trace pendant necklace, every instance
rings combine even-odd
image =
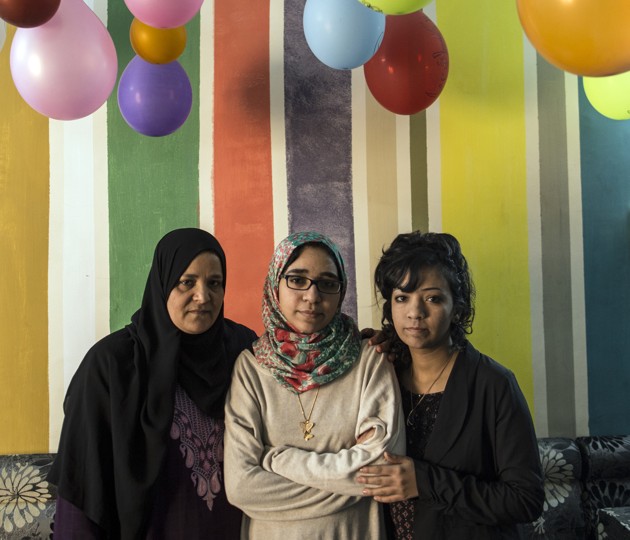
[[[311,431],[315,425],[311,420],[312,413],[319,394],[320,386],[318,388],[309,413],[307,418],[301,400],[300,393],[297,394],[301,411],[304,421],[299,423],[303,433],[304,440],[308,441],[314,437]]]
[[[411,419],[412,414],[418,407],[429,393],[433,387],[441,377],[449,363],[456,356],[457,352],[456,350],[447,360],[437,376],[427,389],[425,393],[421,394],[419,399],[415,405],[413,405],[413,392],[410,392],[410,399],[411,409],[407,417],[406,423],[408,427],[409,426],[415,425]],[[413,363],[412,361],[411,369],[413,378]]]

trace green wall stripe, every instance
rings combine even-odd
[[[110,272],[110,323],[112,331],[127,324],[132,313],[139,307],[155,244],[164,233],[177,227],[199,226],[198,168],[199,136],[199,14],[186,25],[188,36],[186,49],[179,60],[189,76],[193,91],[192,110],[186,122],[178,131],[165,137],[153,138],[138,134],[126,124],[119,111],[117,101],[117,85],[108,102],[108,132]],[[129,40],[129,28],[133,19],[124,2],[109,0],[109,30],[117,49],[120,75],[134,55]]]

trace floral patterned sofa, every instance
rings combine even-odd
[[[537,441],[545,477],[545,501],[543,513],[534,523],[520,525],[521,538],[543,540],[630,540],[630,436],[608,437],[561,438],[541,438]],[[17,455],[0,455],[0,540],[52,539],[56,494],[55,487],[47,482],[46,478],[55,454],[21,454]]]
[[[540,438],[538,442],[540,455],[545,478],[545,500],[543,514],[535,522],[519,526],[522,539],[575,540],[619,540],[630,539],[630,436],[593,436],[573,438]]]
[[[0,455],[0,540],[51,539],[53,522],[56,504],[56,488],[45,480],[54,458],[54,454],[20,454],[18,455]]]

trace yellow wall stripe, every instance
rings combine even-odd
[[[0,364],[0,434],[0,453],[48,452],[48,306],[48,286],[47,279],[48,257],[48,184],[49,172],[48,119],[32,110],[21,98],[13,85],[9,67],[10,45],[15,29],[7,25],[8,34],[5,45],[0,53],[0,80],[2,84],[0,95],[0,145],[2,151],[0,162],[0,252],[2,256],[0,267],[0,338],[3,360]]]
[[[533,375],[531,361],[531,333],[528,258],[526,159],[524,104],[524,75],[522,33],[514,3],[483,0],[474,6],[462,0],[437,5],[438,25],[448,45],[450,64],[449,78],[440,99],[440,117],[442,160],[442,208],[443,229],[459,238],[473,270],[478,293],[477,314],[472,341],[481,350],[513,370],[531,407],[533,403]]]

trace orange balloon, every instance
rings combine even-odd
[[[607,76],[630,70],[630,1],[626,0],[517,0],[518,12],[522,26],[529,40],[537,51],[549,62],[559,68],[578,75],[589,76]]]
[[[181,55],[185,48],[187,39],[187,34],[185,26],[165,29],[157,28],[152,27],[134,18],[130,28],[130,38],[131,44],[136,54],[149,63],[158,64],[165,64],[174,61]]]

